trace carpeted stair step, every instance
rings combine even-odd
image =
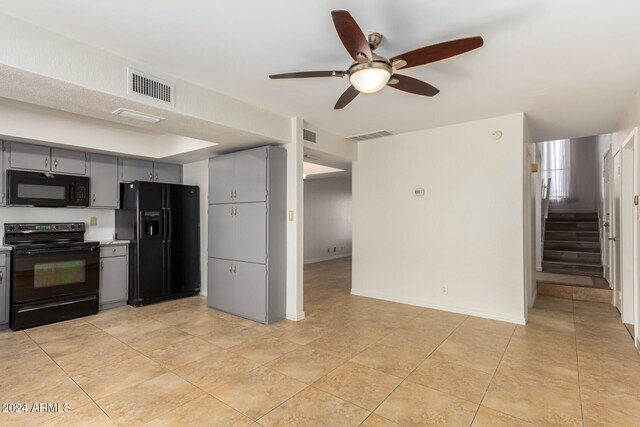
[[[598,231],[573,231],[563,230],[559,231],[551,230],[545,230],[545,241],[580,241],[595,242],[599,242],[600,238]]]
[[[600,253],[601,251],[600,242],[578,241],[560,241],[546,240],[544,243],[544,250],[575,251],[583,252]]]
[[[558,261],[542,261],[542,266],[543,272],[567,274],[573,274],[595,276],[602,276],[603,269],[602,265],[594,263],[581,263]]]
[[[543,261],[554,261],[573,262],[581,264],[586,263],[601,264],[601,254],[598,252],[584,252],[580,251],[558,250],[550,250],[545,247],[543,254]]]
[[[547,220],[552,221],[598,221],[598,216],[597,212],[549,212],[547,216]]]
[[[545,229],[551,231],[564,231],[562,230],[571,231],[598,231],[598,221],[555,221],[547,220],[546,223]]]

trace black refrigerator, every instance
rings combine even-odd
[[[199,294],[201,284],[200,259],[200,224],[199,187],[195,186],[136,181],[121,184],[120,194],[121,204],[115,215],[116,239],[130,240],[130,265],[129,304],[139,306],[163,300]]]

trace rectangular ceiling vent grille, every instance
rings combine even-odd
[[[304,140],[312,143],[316,143],[316,133],[307,129],[303,129],[303,138]]]
[[[128,79],[128,92],[135,97],[142,97],[148,101],[152,100],[163,105],[174,105],[175,89],[175,84],[173,83],[139,71],[135,69],[129,68]]]
[[[352,136],[347,138],[348,139],[355,141],[364,141],[388,136],[393,135],[393,133],[387,130],[382,130],[378,131],[365,134]]]

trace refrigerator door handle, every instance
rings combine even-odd
[[[168,220],[167,218],[168,225],[168,236],[167,240],[170,244],[172,237],[172,215],[171,208],[166,208],[168,213]]]

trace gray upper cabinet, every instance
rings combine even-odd
[[[90,203],[91,207],[102,208],[118,208],[119,199],[118,164],[116,156],[96,154],[90,154],[90,182],[91,196]]]
[[[209,203],[233,203],[262,202],[266,201],[267,193],[267,146],[254,149],[212,158],[209,164]]]
[[[51,148],[51,171],[60,173],[82,175],[86,175],[87,171],[87,154],[84,152],[70,150],[55,148]]]
[[[7,147],[5,152],[7,169],[21,169],[39,171],[50,171],[50,165],[51,149],[50,147],[14,142],[6,142]]]
[[[242,156],[238,155],[235,160],[234,193],[234,200],[236,203],[247,202],[262,202],[266,201],[267,184],[267,147],[260,147],[262,148],[246,151]]]
[[[48,171],[68,174],[83,175],[87,175],[87,157],[86,153],[79,151],[62,149],[16,142],[7,142],[5,145],[6,156],[5,165],[7,169],[18,169],[47,172]]]
[[[160,163],[154,162],[153,166],[154,170],[154,181],[156,182],[174,184],[181,184],[182,180],[181,177],[182,173],[182,169],[181,165],[176,164],[164,163]]]
[[[208,204],[233,203],[233,184],[234,174],[235,156],[231,155],[225,155],[212,158],[209,161],[209,170],[208,185],[209,189],[208,200]]]
[[[153,173],[153,162],[147,160],[127,158],[120,158],[119,173],[120,182],[145,181],[153,181],[154,176]]]

